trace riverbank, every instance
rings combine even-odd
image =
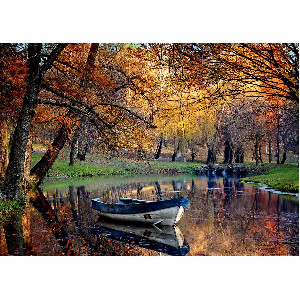
[[[74,166],[69,166],[68,157],[62,155],[57,159],[47,175],[47,178],[65,178],[88,177],[107,175],[119,175],[142,174],[172,174],[189,173],[194,174],[195,170],[199,163],[185,162],[154,161],[135,160],[124,158],[106,158],[96,154],[87,156],[85,161],[76,161]],[[32,167],[42,157],[43,153],[33,153],[32,158]]]
[[[299,193],[299,168],[298,164],[289,164],[283,165],[269,164],[265,164],[262,166],[258,166],[255,170],[255,168],[250,172],[249,172],[247,177],[243,178],[243,182],[247,182],[262,183],[275,190],[278,191],[293,193]]]
[[[198,162],[181,162],[159,161],[150,161],[136,160],[124,158],[106,158],[96,154],[87,156],[86,161],[76,161],[75,166],[69,166],[68,155],[61,155],[56,161],[49,172],[47,178],[85,178],[107,175],[155,174],[178,174],[185,173],[196,174],[196,168],[202,164]],[[276,190],[286,192],[298,193],[299,189],[299,168],[298,164],[285,164],[287,165],[265,164],[256,166],[255,163],[249,162],[243,164],[247,169],[247,177],[242,180],[257,183],[263,183]],[[42,153],[34,153],[32,156],[32,166],[42,157]]]

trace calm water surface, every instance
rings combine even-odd
[[[182,175],[180,176],[146,176],[112,177],[69,182],[64,180],[46,181],[41,192],[29,196],[29,204],[23,216],[12,218],[1,228],[0,255],[151,255],[189,255],[193,256],[206,255],[210,256],[231,255],[299,255],[299,204],[252,185],[240,183],[237,177],[214,177]],[[135,226],[136,225],[114,223],[101,220],[91,206],[91,199],[97,197],[107,202],[118,202],[119,197],[128,197],[156,201],[177,197],[182,196],[191,200],[191,205],[175,228],[171,227]]]

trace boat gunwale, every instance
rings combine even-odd
[[[135,214],[161,210],[162,209],[178,206],[178,207],[182,206],[186,209],[188,208],[190,201],[184,197],[175,198],[171,199],[152,202],[140,203],[136,204],[136,203],[129,204],[119,203],[106,203],[102,202],[99,198],[92,199],[92,207],[96,210],[103,212],[101,213],[120,214]]]

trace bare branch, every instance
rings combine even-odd
[[[51,87],[45,83],[42,83],[42,87],[47,90],[60,97],[69,100],[72,104],[76,104],[84,107],[88,112],[95,113],[95,112],[92,107],[101,106],[108,106],[115,107],[117,108],[125,111],[136,118],[140,120],[152,128],[156,128],[156,126],[146,120],[137,114],[133,112],[129,109],[123,106],[117,104],[105,102],[100,102],[95,105],[91,106],[88,105],[82,101],[77,98],[72,97],[65,94]]]
[[[68,44],[66,43],[60,43],[62,44],[57,44],[57,45],[52,51],[48,57],[46,61],[42,66],[41,69],[43,73],[47,73],[45,72],[51,67],[53,63],[59,55]]]

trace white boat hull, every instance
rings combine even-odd
[[[181,207],[176,206],[176,207],[165,208],[159,210],[141,213],[127,214],[116,214],[98,211],[99,215],[104,217],[110,219],[118,221],[135,222],[139,222],[151,224],[158,224],[163,225],[172,226],[178,222],[181,218],[184,212],[184,206],[179,206]]]

